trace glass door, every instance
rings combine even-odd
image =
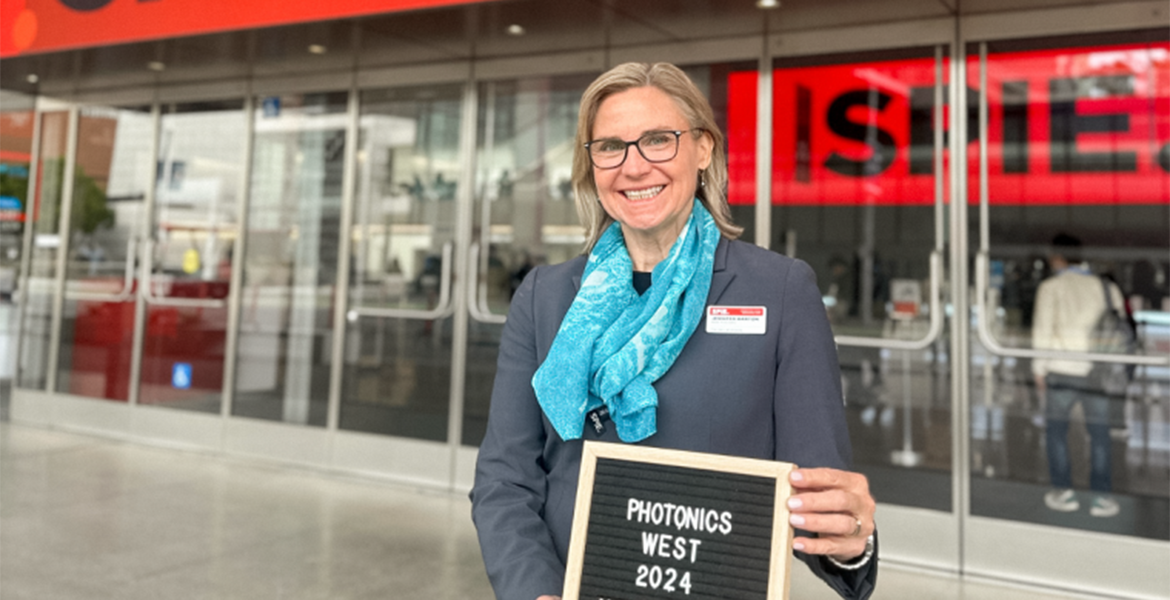
[[[70,111],[50,108],[37,110],[33,162],[30,168],[29,205],[26,211],[26,226],[31,228],[31,246],[28,257],[25,289],[21,290],[22,313],[16,387],[29,390],[46,390],[50,379],[53,310],[61,239],[59,232],[66,162],[71,135],[76,125]]]
[[[154,168],[151,146],[154,120],[149,107],[114,108],[85,106],[80,112],[69,218],[63,311],[61,318],[56,391],[84,397],[121,401],[129,401],[137,296],[137,245],[141,239],[146,193]]]
[[[479,83],[478,94],[478,134],[475,218],[471,256],[472,279],[467,290],[470,315],[462,445],[479,446],[485,433],[500,336],[511,297],[529,271],[536,265],[559,263],[578,255],[585,240],[577,217],[571,185],[573,147],[580,97],[594,75],[579,75]]]
[[[1170,588],[1165,541],[1170,540],[1170,316],[1170,160],[1170,43],[1162,32],[1081,38],[1074,47],[1065,40],[1028,40],[980,45],[968,63],[969,85],[978,91],[978,150],[969,157],[971,212],[975,299],[971,354],[971,491],[968,554],[973,569],[1005,571],[1067,587],[1157,596]],[[1117,315],[1137,330],[1132,345],[1103,346],[1096,324],[1107,310],[1106,290]],[[1006,551],[992,540],[1021,531],[1034,532]],[[1094,374],[1114,367],[1122,374],[1117,386],[1102,386]],[[1099,560],[1104,539],[1114,560]]]
[[[890,555],[950,570],[959,566],[952,424],[952,368],[945,324],[950,302],[944,264],[949,204],[945,114],[949,63],[944,46],[776,60],[772,74],[772,128],[771,249],[808,263],[814,269],[837,342],[855,469],[867,475],[872,492],[881,504],[877,520],[887,524],[884,545]],[[912,533],[926,523],[938,534],[925,544]]]
[[[345,148],[347,96],[345,92],[271,95],[255,99],[251,181],[241,295],[232,415],[324,428],[327,418],[333,307],[336,297],[335,282],[341,236],[340,221]]]
[[[454,278],[456,227],[463,167],[461,152],[464,92],[463,85],[433,85],[429,86],[364,90],[360,92],[358,163],[352,226],[348,226],[351,255],[339,429],[446,443],[449,429],[454,331]]]
[[[246,124],[242,100],[163,105],[161,111],[154,168],[154,200],[147,233],[142,243],[145,314],[138,403],[216,414],[221,410],[232,253],[239,234],[237,211],[246,156],[244,152]]]

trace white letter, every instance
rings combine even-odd
[[[706,529],[709,533],[713,533],[717,531],[717,525],[718,513],[710,509],[706,514],[705,525],[706,525]]]
[[[701,543],[701,539],[690,539],[691,547],[691,562],[694,563],[696,559],[697,548]]]
[[[722,524],[719,529],[721,533],[725,535],[730,533],[732,529],[731,520],[733,515],[728,511],[722,511],[721,518]]]
[[[627,521],[632,520],[633,515],[637,508],[641,503],[638,499],[634,498],[630,498],[628,502],[627,517]]]
[[[672,554],[673,558],[677,560],[682,560],[686,555],[686,548],[687,538],[679,537],[675,539],[675,548]]]
[[[666,534],[661,534],[659,539],[658,556],[665,558],[670,558],[669,546],[673,536]]]
[[[667,527],[671,526],[672,522],[673,508],[674,510],[675,505],[671,503],[664,503],[665,511],[665,524]]]
[[[650,504],[646,502],[640,502],[638,512],[639,512],[638,519],[638,523],[648,522],[649,518],[650,510]]]
[[[651,513],[651,522],[656,525],[661,525],[663,518],[663,504],[656,502],[652,504]]]
[[[658,534],[643,531],[642,533],[643,553],[648,556],[653,556],[655,548],[658,542]]]

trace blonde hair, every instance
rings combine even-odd
[[[601,206],[593,175],[593,168],[585,143],[590,142],[598,109],[604,100],[610,96],[633,88],[654,87],[668,95],[675,103],[691,128],[711,137],[713,144],[711,161],[708,167],[700,172],[701,184],[697,186],[696,195],[713,217],[722,235],[730,239],[736,239],[743,230],[732,222],[726,195],[728,177],[726,148],[724,138],[715,121],[713,111],[704,95],[682,70],[670,63],[624,63],[599,76],[587,89],[581,99],[573,159],[572,178],[576,207],[580,221],[586,230],[586,242],[583,252],[589,253],[604,231],[614,220]]]

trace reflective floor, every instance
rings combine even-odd
[[[268,464],[144,446],[76,434],[0,423],[0,597],[4,599],[271,598],[487,599],[491,597],[464,496]],[[875,598],[944,598],[1032,600],[1061,596],[884,567]],[[791,589],[794,600],[835,597],[798,564]]]

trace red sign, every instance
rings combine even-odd
[[[0,0],[0,58],[26,53],[36,53],[234,30],[387,13],[485,1],[480,0],[185,0]]]
[[[992,204],[1170,204],[1170,43],[992,54],[988,59],[989,119],[989,194]],[[774,71],[773,161],[772,194],[774,204],[833,205],[928,205],[934,202],[934,59],[916,59],[781,69]],[[729,84],[728,132],[730,160],[729,199],[734,204],[754,204],[756,79],[753,72],[732,74]],[[968,104],[969,201],[978,202],[978,60],[971,61]]]

